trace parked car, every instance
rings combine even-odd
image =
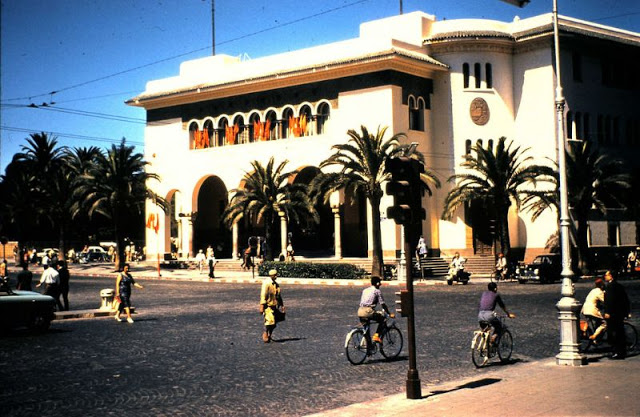
[[[38,264],[41,264],[42,260],[45,255],[50,253],[51,251],[57,255],[58,257],[59,255],[59,249],[57,248],[45,248],[36,253],[36,260]]]
[[[7,329],[25,327],[39,332],[46,331],[54,317],[55,300],[50,296],[41,294],[37,292],[18,290],[11,290],[7,285],[0,286],[0,331]]]
[[[79,255],[80,261],[81,263],[92,262],[103,262],[107,260],[107,252],[100,246],[89,246],[86,253],[82,252]]]
[[[562,263],[561,254],[544,254],[537,256],[530,264],[519,265],[516,269],[516,277],[519,283],[523,284],[527,282],[551,283],[561,279]]]

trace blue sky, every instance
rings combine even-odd
[[[1,173],[31,133],[43,131],[57,136],[59,144],[73,147],[88,146],[109,147],[123,137],[143,151],[145,110],[126,106],[123,102],[143,91],[147,81],[178,75],[180,61],[210,56],[212,47],[211,0],[1,0],[0,47],[1,54],[0,69],[1,92],[0,103],[0,169]],[[216,54],[245,55],[251,58],[357,37],[360,23],[399,14],[399,0],[328,0],[320,1],[298,0],[216,0],[215,5]],[[437,19],[482,18],[510,21],[517,15],[523,18],[551,12],[552,0],[533,0],[524,8],[520,9],[497,0],[403,0],[404,13],[419,10],[436,15]],[[640,33],[640,0],[558,0],[560,14]]]

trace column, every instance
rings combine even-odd
[[[332,211],[334,215],[334,247],[335,253],[334,255],[336,259],[342,259],[341,236],[341,226],[340,207],[339,206],[335,207],[332,207]]]
[[[285,213],[279,210],[278,214],[280,218],[281,230],[281,246],[280,253],[285,254],[286,254],[287,240],[288,232],[287,225],[287,221]]]
[[[234,223],[232,227],[232,259],[239,259],[238,256],[239,251],[238,248],[238,224]]]

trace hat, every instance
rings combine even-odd
[[[269,271],[269,276],[274,277],[272,276],[277,276],[278,272],[277,270],[273,269]]]

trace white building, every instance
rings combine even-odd
[[[424,201],[428,215],[421,228],[429,247],[447,257],[456,250],[466,255],[494,255],[494,245],[488,225],[492,214],[466,208],[452,221],[440,220],[444,198],[451,186],[445,182],[458,169],[465,153],[478,141],[488,144],[503,136],[531,149],[529,154],[542,164],[545,158],[556,159],[552,14],[507,23],[480,19],[436,21],[434,16],[416,12],[361,24],[359,38],[246,61],[223,54],[181,63],[179,76],[148,82],[144,92],[126,103],[146,108],[145,157],[162,181],[150,184],[157,193],[175,202],[172,214],[159,218],[159,239],[151,229],[147,230],[147,254],[168,252],[171,238],[176,238],[180,253],[192,255],[209,244],[219,246],[218,256],[228,257],[242,250],[248,236],[257,232],[248,224],[238,224],[230,232],[221,225],[221,214],[229,199],[228,191],[241,186],[242,176],[251,168],[250,161],[289,160],[288,170],[301,170],[295,180],[307,182],[318,172],[318,165],[332,153],[331,145],[347,142],[346,132],[364,125],[374,132],[378,126],[388,126],[390,134],[406,132],[408,142],[417,142],[427,164],[446,185]],[[639,90],[640,34],[560,16],[562,81],[567,102],[567,133],[570,138],[596,141],[625,155],[637,154],[640,147],[639,111],[636,99]],[[370,210],[364,198],[337,193],[327,207],[320,207],[321,224],[305,231],[281,218],[281,249],[291,232],[297,254],[318,253],[339,257],[370,257],[371,249]],[[544,250],[545,242],[557,229],[555,212],[548,212],[533,224],[527,213],[510,213],[511,246],[530,257]],[[635,222],[620,219],[595,223],[592,244],[636,244]],[[385,217],[386,207],[392,205],[392,197],[384,196],[381,206],[384,257],[395,257],[400,245],[400,228]],[[159,210],[149,203],[146,216]]]

